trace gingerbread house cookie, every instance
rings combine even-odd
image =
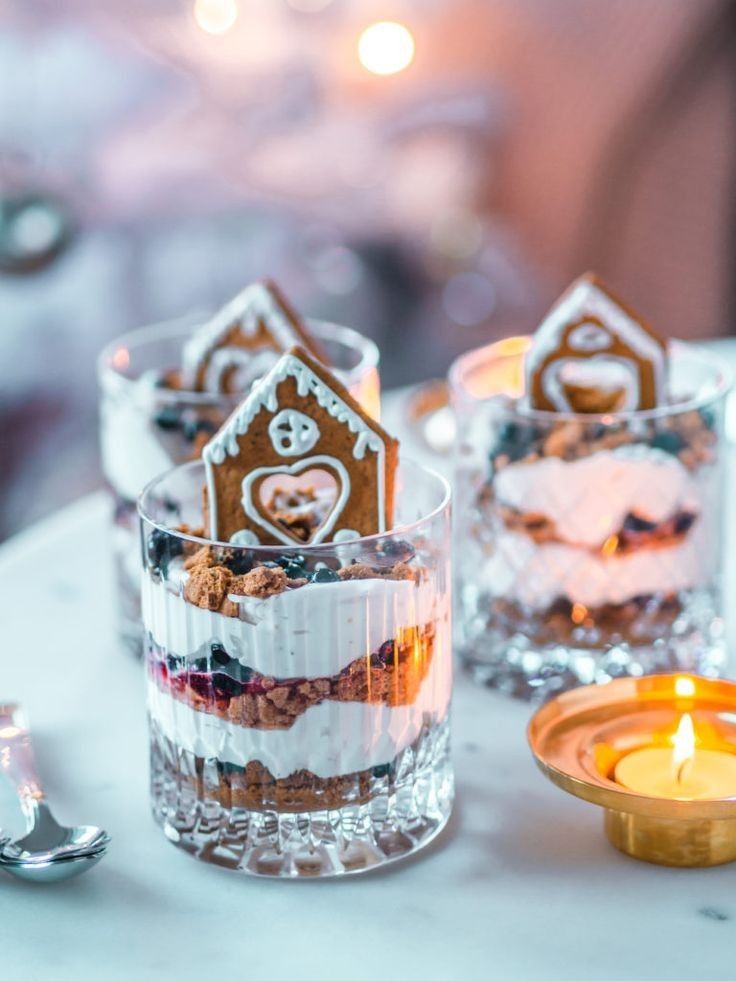
[[[328,363],[324,353],[274,282],[266,280],[248,286],[193,335],[184,348],[182,362],[182,386],[191,390],[229,393],[246,391],[255,380],[266,373],[284,351],[295,345],[303,347],[324,363]]]
[[[599,413],[652,409],[666,399],[667,343],[656,335],[650,326],[622,303],[593,274],[588,273],[576,280],[550,311],[536,332],[526,360],[526,387],[531,407],[542,410]]]
[[[345,388],[320,364],[305,351],[295,346],[256,384],[244,401],[202,451],[207,479],[205,517],[211,538],[243,545],[337,542],[385,531],[391,527],[398,443],[365,413]]]

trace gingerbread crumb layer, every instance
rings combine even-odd
[[[217,556],[211,546],[204,546],[187,557],[183,564],[188,575],[183,594],[185,600],[195,606],[236,618],[239,614],[239,605],[228,596],[241,596],[262,599],[277,595],[290,589],[300,588],[308,584],[308,578],[290,578],[280,566],[257,565],[248,572],[237,574],[226,564],[235,554],[235,550],[221,549]],[[404,562],[397,562],[390,566],[374,567],[360,562],[339,569],[336,574],[341,581],[371,579],[396,580],[417,580],[419,573]]]
[[[329,810],[352,804],[365,804],[377,791],[377,780],[392,782],[400,769],[398,756],[377,766],[333,777],[323,778],[306,769],[297,770],[282,778],[275,778],[268,768],[256,759],[243,767],[220,763],[216,763],[218,774],[215,782],[210,775],[211,761],[195,755],[193,773],[174,768],[169,761],[178,757],[175,745],[160,733],[156,736],[166,749],[161,755],[162,765],[172,782],[187,781],[201,802],[215,800],[225,808],[237,807],[253,811],[273,810],[282,813]],[[407,750],[418,751],[425,736],[422,732]],[[433,719],[426,717],[426,723],[430,725]]]

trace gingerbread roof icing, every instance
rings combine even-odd
[[[313,544],[379,533],[391,527],[395,471],[399,444],[368,416],[339,381],[304,350],[296,346],[283,355],[269,373],[256,384],[244,401],[203,449],[206,477],[206,524],[213,539],[247,545],[303,542]],[[297,521],[283,512],[291,505],[297,512]]]
[[[654,408],[666,399],[667,345],[642,318],[617,298],[595,275],[588,273],[576,280],[551,309],[535,333],[525,364],[528,397],[531,407],[550,411],[599,412],[624,411]]]
[[[216,313],[212,319],[197,330],[184,347],[182,358],[182,381],[185,388],[197,391],[226,391],[247,390],[248,384],[272,367],[277,355],[295,345],[300,345],[327,364],[326,356],[278,287],[269,279],[249,285]],[[238,385],[238,372],[245,383]]]

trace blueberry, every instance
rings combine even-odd
[[[217,759],[216,764],[218,771],[226,775],[242,774],[245,769],[241,766],[227,762],[223,762]]]
[[[166,575],[169,563],[172,558],[182,553],[183,547],[181,540],[159,529],[154,529],[147,538],[146,545],[146,556],[148,567],[162,575]]]
[[[249,684],[252,679],[255,672],[253,669],[241,664],[237,661],[230,664],[229,671],[230,676],[243,685]]]
[[[513,461],[526,456],[533,444],[541,438],[537,428],[530,424],[524,424],[514,421],[510,421],[502,424],[498,429],[495,443],[490,454],[492,460],[501,455],[507,456]]]
[[[193,660],[189,663],[189,670],[198,673],[206,673],[209,669],[209,660],[205,657],[201,657]]]
[[[307,574],[305,566],[297,562],[292,562],[282,567],[288,578],[292,580],[306,578]]]
[[[251,571],[253,564],[253,557],[251,551],[238,548],[224,548],[215,550],[215,559],[218,564],[228,568],[234,575],[243,575]]]
[[[684,512],[677,515],[675,522],[674,529],[676,534],[685,534],[692,527],[697,517],[691,513]]]
[[[312,574],[312,582],[317,583],[327,583],[339,580],[338,574],[330,568],[324,567],[326,568],[321,568]]]
[[[393,763],[381,764],[372,768],[372,775],[377,778],[382,778],[387,777],[394,778],[396,769],[394,761]]]
[[[304,567],[306,566],[306,559],[304,555],[300,553],[293,555],[285,555],[281,556],[276,560],[276,564],[285,569],[291,564],[295,564]]]
[[[181,423],[181,416],[179,410],[173,407],[164,407],[158,411],[154,417],[155,424],[160,428],[167,431],[172,431],[178,429]]]
[[[676,455],[683,449],[686,444],[684,439],[678,433],[667,430],[655,434],[649,443],[653,448],[657,448],[671,454]]]
[[[626,517],[624,523],[624,531],[640,533],[653,531],[656,527],[656,523],[642,518],[630,512]]]
[[[390,539],[385,541],[379,542],[376,551],[378,558],[386,558],[390,564],[395,564],[399,562],[408,563],[414,558],[415,551],[411,543],[405,540],[397,539]]]
[[[211,657],[214,662],[222,666],[226,665],[232,660],[220,643],[215,642],[212,643],[210,648],[211,652]]]
[[[170,671],[175,673],[183,669],[185,663],[184,659],[175,655],[169,654],[166,657],[167,666]]]
[[[217,673],[212,676],[212,684],[215,694],[233,697],[241,695],[243,691],[243,686],[240,682],[226,674],[221,673]]]
[[[702,421],[705,427],[710,430],[714,430],[716,426],[716,414],[711,408],[703,408],[699,410]]]
[[[395,664],[395,657],[396,649],[394,640],[392,639],[383,643],[374,657],[377,663],[384,666],[389,666]]]
[[[188,441],[193,442],[201,432],[211,435],[217,431],[218,427],[215,423],[207,419],[196,419],[188,418],[183,421],[182,426],[182,432],[184,436]]]

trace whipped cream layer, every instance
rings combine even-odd
[[[525,534],[501,529],[495,537],[495,550],[483,567],[483,581],[493,596],[502,596],[540,610],[547,609],[559,596],[593,609],[608,603],[619,604],[636,597],[660,592],[668,595],[708,583],[715,574],[717,553],[704,525],[697,523],[680,543],[667,546],[647,547],[608,558],[581,548],[553,542],[537,544]]]
[[[197,755],[244,767],[249,761],[260,761],[277,780],[304,768],[321,778],[334,777],[389,763],[417,738],[424,724],[441,721],[447,713],[451,689],[451,661],[448,630],[442,629],[438,635],[432,665],[413,704],[391,708],[383,704],[325,701],[306,710],[289,730],[244,728],[192,708],[161,690],[153,679],[148,681],[148,704],[151,718],[174,744]]]
[[[527,463],[523,461],[506,466],[495,475],[493,485],[498,502],[522,512],[544,515],[554,523],[557,536],[568,544],[598,547],[611,535],[620,531],[629,512],[654,523],[659,523],[681,511],[699,514],[703,507],[701,481],[687,470],[678,458],[662,450],[637,443],[599,452],[573,461],[550,457]]]
[[[182,438],[175,433],[170,437],[171,452],[162,439],[163,433],[153,420],[154,408],[144,400],[139,401],[120,399],[107,401],[103,400],[101,414],[101,447],[103,471],[108,482],[119,495],[129,501],[135,501],[146,484],[154,478],[168,470],[182,458],[175,453],[177,438],[180,443]]]
[[[421,582],[371,579],[329,583],[313,583],[266,598],[230,596],[240,606],[240,617],[231,617],[192,605],[180,596],[186,574],[177,580],[175,568],[169,582],[158,581],[148,574],[143,576],[142,601],[144,625],[158,645],[174,655],[190,656],[212,643],[220,643],[232,658],[263,674],[278,677],[322,677],[335,675],[354,660],[376,651],[384,641],[394,639],[402,628],[422,627],[437,621],[437,630],[449,622],[449,605],[446,598],[439,598],[431,581]]]
[[[713,468],[703,467],[694,474],[688,471],[677,457],[646,445],[626,446],[568,462],[555,457],[511,464],[497,473],[493,485],[497,503],[524,513],[542,514],[555,524],[555,534],[563,541],[535,542],[529,535],[509,529],[499,517],[494,521],[493,552],[483,560],[482,585],[496,596],[503,596],[542,611],[559,597],[593,608],[606,604],[621,604],[637,596],[659,593],[668,595],[709,583],[716,573],[718,557],[717,539],[712,518]],[[694,523],[681,539],[667,544],[653,542],[606,557],[600,549],[608,537],[621,531],[628,513],[658,524],[682,512],[695,515]]]

